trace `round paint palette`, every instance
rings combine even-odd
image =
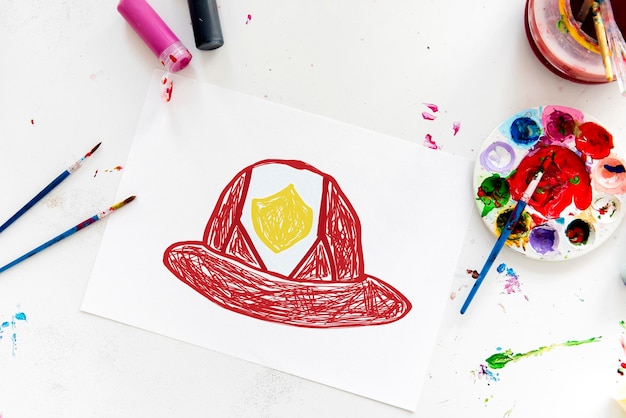
[[[487,138],[476,161],[473,188],[479,213],[489,229],[498,237],[501,230],[532,179],[543,164],[545,168],[542,178],[506,243],[507,246],[532,258],[543,260],[561,260],[573,258],[587,253],[601,244],[616,230],[624,215],[626,195],[626,164],[616,149],[611,133],[593,118],[576,109],[562,106],[542,106],[521,111],[502,122]]]

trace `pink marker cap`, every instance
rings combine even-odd
[[[189,51],[148,3],[144,0],[120,0],[117,7],[118,11],[153,52],[168,71],[176,72],[186,67],[189,63],[192,57]]]

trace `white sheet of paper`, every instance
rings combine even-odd
[[[156,70],[151,83],[118,192],[119,200],[136,193],[137,199],[109,219],[81,310],[221,352],[412,411],[416,408],[452,280],[472,207],[471,184],[472,162],[405,141],[175,75],[172,99],[168,104],[160,98],[162,73]],[[266,158],[301,160],[334,177],[360,218],[365,272],[385,281],[403,293],[412,302],[412,310],[401,320],[383,325],[325,329],[312,329],[264,321],[222,309],[175,277],[162,263],[164,250],[173,243],[189,240],[202,240],[204,229],[222,190],[240,170]]]

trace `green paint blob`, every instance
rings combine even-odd
[[[525,353],[515,353],[510,349],[493,354],[485,360],[489,367],[493,369],[500,369],[510,362],[515,362],[523,358],[539,355],[552,350],[558,347],[570,347],[599,341],[603,337],[593,337],[585,340],[569,340],[562,343],[558,343],[547,346],[543,346]]]
[[[622,328],[626,329],[626,321],[622,320],[619,323]]]
[[[510,188],[507,179],[503,178],[495,172],[493,175],[483,180],[477,191],[477,200],[480,200],[484,204],[481,216],[484,217],[495,208],[499,208],[505,205],[510,200]]]

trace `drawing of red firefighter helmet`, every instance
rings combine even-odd
[[[172,244],[164,252],[163,263],[180,280],[214,303],[228,310],[262,320],[310,328],[349,327],[391,323],[405,316],[411,309],[411,304],[405,296],[389,284],[365,273],[361,241],[361,226],[357,214],[334,178],[301,161],[291,160],[263,160],[240,171],[222,192],[204,231],[203,241],[185,241]]]

